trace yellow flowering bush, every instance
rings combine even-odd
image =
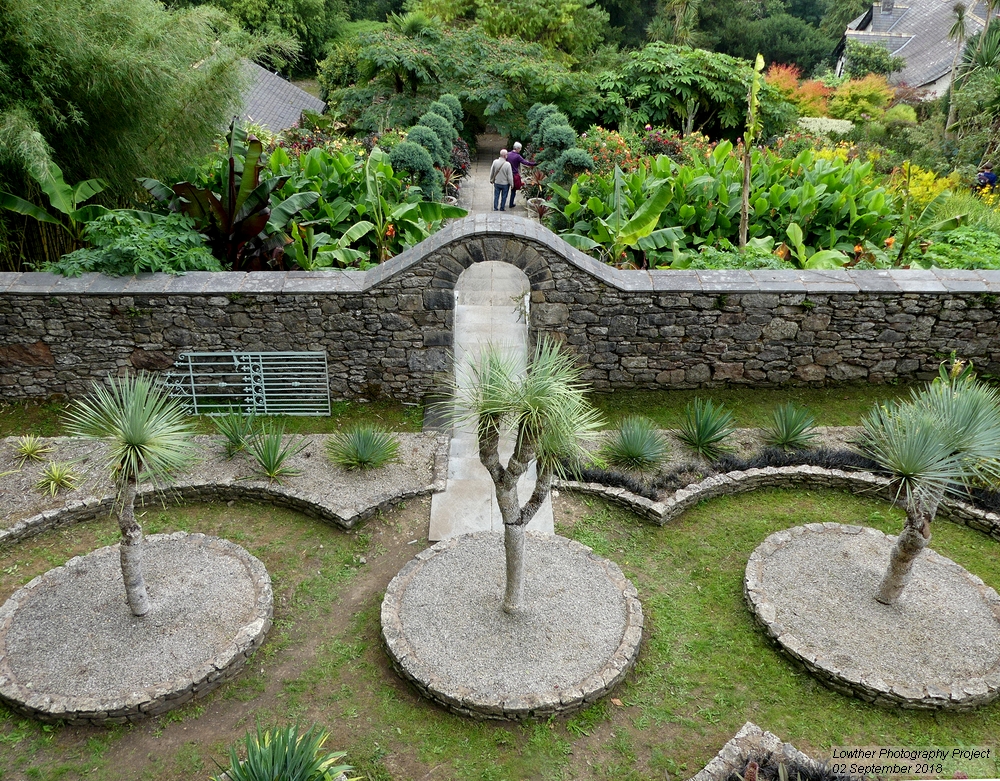
[[[954,189],[957,183],[949,177],[940,177],[932,171],[923,169],[907,161],[898,169],[894,172],[890,180],[890,190],[900,196],[909,178],[909,192],[911,201],[915,207],[921,209],[932,201],[944,191]]]

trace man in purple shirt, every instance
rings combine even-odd
[[[510,193],[509,206],[513,209],[516,192],[521,189],[522,183],[520,175],[520,166],[523,164],[532,167],[537,166],[536,162],[526,160],[520,153],[523,145],[519,142],[515,142],[513,146],[513,151],[509,152],[507,156],[507,160],[511,165],[514,183]]]

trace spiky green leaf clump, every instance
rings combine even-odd
[[[770,424],[764,429],[764,441],[768,445],[785,449],[806,449],[817,434],[814,430],[815,418],[806,408],[798,406],[791,401],[780,405],[774,410]]]
[[[621,468],[636,471],[648,471],[658,468],[666,459],[668,452],[667,442],[663,435],[649,419],[639,416],[630,416],[625,418],[617,429],[613,431],[601,449],[601,453],[608,462]]]
[[[875,407],[862,421],[863,429],[859,447],[861,452],[879,463],[897,478],[900,491],[910,504],[924,502],[930,497],[938,497],[974,482],[995,483],[1000,476],[1000,396],[997,391],[977,381],[973,375],[967,373],[954,377],[944,375],[923,389],[913,391],[909,400]]]
[[[278,778],[284,781],[331,781],[341,774],[353,769],[350,765],[340,764],[346,752],[324,753],[323,746],[330,734],[315,724],[303,733],[298,726],[265,730],[258,726],[256,734],[248,733],[244,740],[246,758],[241,761],[236,746],[229,749],[230,766],[223,775],[215,776],[213,781],[227,778],[231,781],[273,781]]]
[[[19,458],[21,467],[28,460],[39,461],[44,460],[44,455],[52,451],[52,447],[46,443],[36,435],[28,434],[18,438],[15,443],[15,450]]]
[[[255,413],[244,413],[240,410],[231,408],[226,412],[213,419],[216,429],[225,439],[224,449],[226,457],[231,459],[239,452],[246,450],[249,442],[254,438],[258,428],[258,423]]]
[[[71,490],[75,488],[78,477],[70,464],[50,462],[45,467],[40,478],[35,485],[35,489],[54,497],[61,489]]]
[[[179,401],[171,397],[167,389],[145,372],[117,377],[109,376],[104,384],[95,383],[91,395],[72,404],[67,414],[67,429],[74,436],[110,440],[106,466],[119,485],[149,480],[155,483],[167,483],[174,474],[190,466],[196,457],[192,439],[195,429],[193,421],[187,416]]]
[[[522,370],[517,360],[501,349],[491,346],[472,367],[468,383],[460,381],[457,391],[460,412],[458,420],[477,420],[480,443],[494,432],[501,434],[510,432],[529,444],[530,455],[537,459],[539,470],[562,474],[565,462],[587,462],[591,457],[582,442],[597,437],[602,421],[599,412],[592,407],[586,397],[588,386],[581,380],[582,371],[575,363],[572,356],[561,351],[556,343],[550,340],[541,340],[537,346],[526,371]]]
[[[304,439],[284,441],[284,424],[264,424],[249,442],[249,450],[262,474],[272,480],[280,481],[282,477],[290,477],[299,474],[300,470],[287,464],[288,460],[303,450],[308,443]]]
[[[678,435],[681,441],[703,457],[712,461],[732,449],[723,442],[734,430],[734,420],[732,414],[721,405],[717,406],[710,400],[697,398],[686,406],[680,431]]]
[[[363,424],[335,435],[327,442],[327,453],[332,462],[348,470],[359,469],[375,469],[397,459],[399,440],[390,433],[371,425]]]

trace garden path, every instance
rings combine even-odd
[[[492,213],[493,188],[489,180],[489,174],[492,163],[497,157],[501,148],[507,143],[507,139],[497,134],[485,134],[477,136],[477,145],[478,153],[464,182],[459,205],[468,210],[470,215]],[[525,215],[525,200],[519,195],[512,210],[516,214]]]
[[[487,260],[474,265],[462,273],[455,290],[454,347],[455,364],[459,387],[466,387],[470,381],[468,365],[479,356],[488,342],[508,352],[523,366],[527,355],[527,327],[525,318],[529,294],[528,280],[520,270],[508,264]],[[491,478],[479,460],[475,423],[467,422],[454,424],[451,438],[445,491],[432,497],[429,537],[431,541],[483,530],[502,531],[503,525]],[[550,534],[554,532],[551,500],[547,499],[527,528]],[[522,477],[518,490],[523,502],[528,498],[534,481],[534,468]],[[500,454],[505,461],[513,449],[513,441],[503,441]]]

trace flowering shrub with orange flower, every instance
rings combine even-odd
[[[577,147],[583,150],[592,157],[594,164],[593,170],[603,174],[607,174],[613,171],[616,165],[626,171],[634,170],[638,164],[638,158],[622,135],[615,131],[607,130],[597,125],[593,125],[577,139]]]
[[[646,133],[641,142],[643,151],[650,156],[665,155],[681,163],[688,163],[703,159],[715,149],[716,143],[709,140],[707,136],[695,130],[684,137],[679,132],[671,129],[660,129],[647,125],[645,129]]]

